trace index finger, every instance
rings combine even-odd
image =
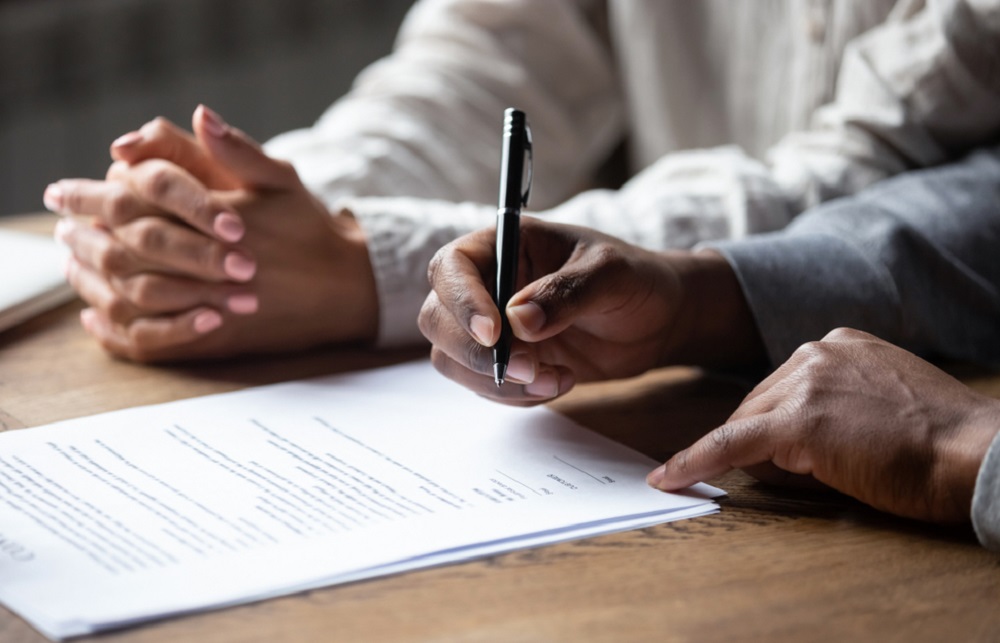
[[[435,255],[428,268],[428,280],[438,299],[439,305],[449,312],[454,320],[483,346],[493,346],[499,338],[501,321],[499,311],[485,283],[484,276],[490,274],[495,260],[493,241],[496,233],[491,229],[469,234],[441,248]],[[437,329],[433,327],[433,320],[422,315],[421,330],[433,343]]]
[[[650,474],[648,480],[651,485],[666,491],[682,489],[698,482],[716,477],[731,470],[773,461],[778,447],[778,441],[774,414],[768,413],[730,422],[712,431],[688,448],[676,454],[661,467]]]

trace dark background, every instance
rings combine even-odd
[[[401,19],[413,0],[0,0],[0,215],[43,210],[41,195],[47,183],[65,177],[102,178],[110,161],[107,148],[113,139],[160,114],[189,129],[191,112],[200,101],[221,113],[227,120],[262,141],[282,131],[311,125],[326,107],[347,90],[353,77],[366,65],[389,52]]]

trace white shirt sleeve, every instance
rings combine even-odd
[[[532,203],[546,208],[562,201],[583,187],[623,135],[623,110],[608,42],[590,18],[603,13],[603,3],[589,0],[424,0],[416,3],[404,21],[393,53],[361,73],[350,93],[332,106],[313,128],[283,134],[267,144],[269,153],[292,161],[306,184],[334,211],[349,206],[365,232],[374,269],[380,305],[379,344],[387,347],[421,340],[415,317],[427,292],[426,267],[437,248],[463,233],[492,224],[496,206],[470,214],[476,208],[452,203],[496,204],[500,157],[499,146],[504,108],[514,105],[530,115],[531,126],[546,139],[535,147]]]
[[[331,108],[313,128],[282,135],[269,144],[268,151],[293,161],[306,183],[333,209],[347,207],[356,215],[367,236],[380,302],[379,343],[384,346],[420,341],[415,319],[427,291],[426,267],[437,248],[460,234],[493,224],[497,186],[501,113],[510,105],[527,111],[535,133],[535,178],[531,207],[557,221],[587,225],[649,248],[688,247],[706,240],[735,238],[784,227],[802,209],[836,196],[851,194],[872,183],[905,170],[944,162],[1000,133],[1000,2],[992,0],[903,0],[889,20],[852,41],[844,54],[834,101],[817,111],[808,130],[787,134],[760,160],[735,147],[670,153],[638,174],[619,191],[587,191],[572,198],[589,180],[625,131],[624,103],[610,46],[590,17],[602,12],[603,3],[580,0],[421,0],[406,18],[393,54],[362,73],[351,92]]]

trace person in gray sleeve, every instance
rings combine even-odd
[[[789,474],[805,474],[893,514],[939,521],[968,520],[970,511],[983,544],[1000,550],[998,493],[1000,403],[972,393],[915,355],[1000,365],[1000,160],[1000,147],[980,150],[958,163],[902,175],[856,195],[811,209],[783,231],[684,251],[651,252],[593,231],[526,218],[522,223],[523,285],[505,309],[516,337],[504,387],[494,385],[490,349],[499,334],[500,319],[486,285],[494,257],[492,229],[469,234],[442,248],[430,264],[431,291],[420,313],[419,326],[432,345],[432,360],[440,372],[484,396],[510,404],[540,404],[568,392],[576,382],[631,376],[668,363],[715,367],[782,366],[749,396],[730,421],[650,475],[651,485],[673,489],[737,466],[769,478],[776,467]],[[846,330],[826,335],[845,325],[880,336]]]
[[[729,420],[649,474],[648,483],[661,490],[675,490],[739,467],[763,480],[785,483],[811,478],[884,511],[910,518],[938,522],[971,521],[981,544],[1000,552],[1000,401],[977,393],[915,355],[866,333],[849,329],[837,329],[818,342],[807,343],[748,395]]]

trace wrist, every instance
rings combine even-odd
[[[938,480],[943,489],[948,490],[954,518],[958,520],[969,520],[974,492],[982,464],[993,441],[1000,430],[1000,400],[977,395],[982,403],[972,405],[952,433],[944,457],[938,459]]]
[[[325,302],[324,324],[330,333],[329,341],[336,343],[351,342],[374,343],[377,338],[379,323],[379,309],[375,278],[364,233],[351,212],[342,210],[330,216],[330,224],[332,229],[330,255],[333,261],[332,271],[324,276],[326,287],[321,300]]]
[[[681,286],[677,319],[668,338],[663,357],[663,364],[683,364],[710,367],[739,368],[761,367],[767,363],[766,351],[755,321],[735,272],[725,258],[717,251],[706,249],[695,252],[677,251],[662,253],[665,259],[678,276]]]

